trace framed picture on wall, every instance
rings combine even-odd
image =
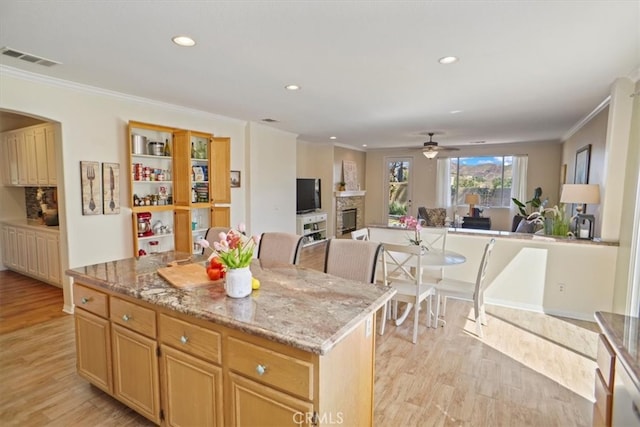
[[[81,173],[82,212],[83,215],[97,215],[102,214],[102,201],[101,184],[99,162],[89,161],[80,161]]]
[[[591,143],[579,149],[576,153],[576,158],[574,174],[574,184],[588,184],[590,164]],[[572,214],[576,215],[578,204],[574,204],[572,207]],[[582,205],[582,212],[585,212],[586,205]]]
[[[119,182],[119,163],[102,163],[102,177],[103,199],[103,208],[104,214],[119,214],[120,210],[119,191],[120,193]]]
[[[241,186],[241,175],[240,171],[236,171],[232,170],[233,171],[230,171],[231,188],[240,188]]]

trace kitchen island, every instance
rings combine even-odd
[[[341,423],[345,425],[372,425],[375,335],[375,314],[394,293],[388,288],[343,279],[313,270],[298,267],[263,269],[257,259],[251,266],[252,274],[261,281],[261,288],[244,299],[226,298],[222,281],[204,286],[182,289],[173,286],[157,274],[157,269],[189,255],[182,253],[167,252],[155,255],[109,262],[68,270],[67,274],[73,278],[78,373],[90,382],[158,424],[171,425],[317,425]],[[194,256],[192,262],[204,264],[205,258]]]

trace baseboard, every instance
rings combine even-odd
[[[550,309],[546,309],[542,306],[522,303],[515,303],[508,301],[490,298],[485,298],[485,304],[491,305],[522,310],[528,311],[566,318],[595,322],[594,315],[593,313],[588,313],[574,312]]]

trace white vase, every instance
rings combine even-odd
[[[245,268],[230,269],[226,272],[225,281],[225,288],[227,296],[234,298],[242,298],[251,294],[252,290],[252,275],[249,267],[243,267]]]

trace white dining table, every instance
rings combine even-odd
[[[443,251],[433,250],[427,250],[422,256],[422,266],[430,268],[444,268],[459,265],[466,262],[466,257],[459,253],[447,250]],[[405,321],[413,307],[413,303],[407,303],[403,312],[395,321],[396,326],[400,326]],[[438,319],[435,319],[435,327],[437,327]],[[384,245],[384,241],[380,243]]]

